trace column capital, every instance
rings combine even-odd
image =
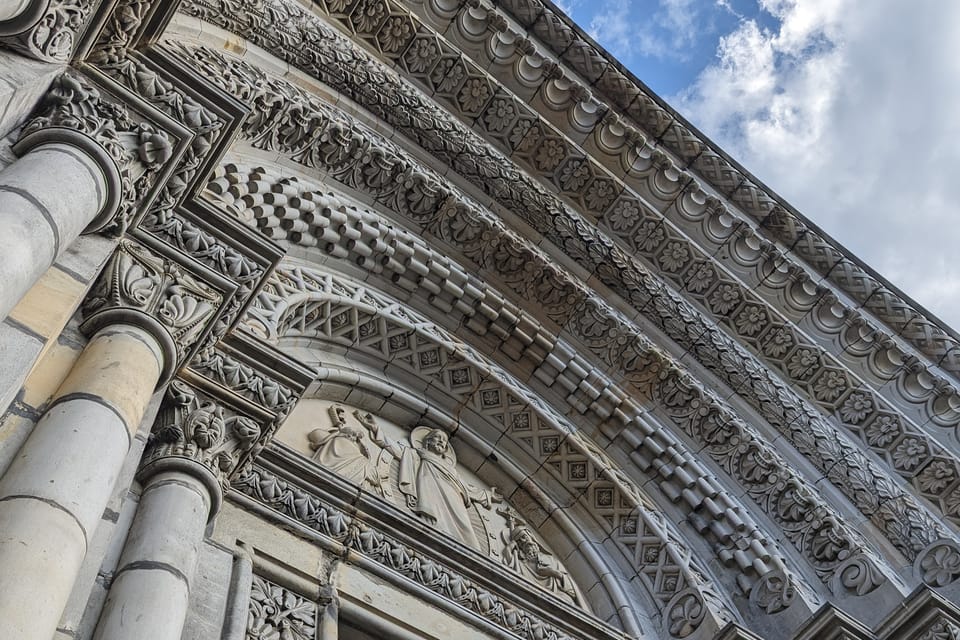
[[[73,146],[90,156],[103,171],[107,185],[100,209],[87,228],[87,232],[100,231],[115,225],[120,232],[128,226],[130,217],[152,182],[151,177],[173,156],[174,144],[167,133],[134,114],[124,105],[110,100],[89,80],[77,72],[68,70],[54,81],[32,118],[26,123],[13,150],[20,156],[43,144],[61,143]]]
[[[88,336],[108,324],[122,323],[136,325],[149,332],[156,338],[165,353],[161,384],[170,378],[185,360],[217,316],[225,297],[224,293],[213,288],[177,262],[158,254],[141,244],[129,239],[123,239],[80,308],[85,319],[81,328]]]
[[[69,62],[73,57],[75,46],[87,24],[88,19],[99,4],[100,0],[14,0],[12,7],[0,12],[0,41],[7,47],[34,59],[50,62]]]
[[[143,481],[161,471],[178,470],[194,476],[206,486],[211,496],[211,508],[209,517],[213,518],[219,509],[224,488],[229,485],[229,478],[258,452],[268,441],[274,430],[273,425],[243,414],[180,379],[175,379],[169,384],[137,476]]]

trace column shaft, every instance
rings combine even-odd
[[[32,5],[38,4],[38,0],[7,0],[0,4],[0,23],[11,21],[21,17],[26,13],[28,8]]]
[[[195,463],[181,461],[186,466],[191,465],[198,467],[188,473],[180,470],[164,471],[153,476],[148,480],[95,634],[95,640],[122,640],[133,638],[140,640],[179,640],[187,613],[189,594],[211,505],[211,497],[205,483],[197,479],[196,474],[210,473]]]
[[[98,164],[91,156],[74,146],[52,142],[36,147],[0,172],[0,283],[0,319],[5,318],[13,307],[49,267],[65,248],[69,246],[100,212],[107,200],[107,178]]]
[[[98,331],[91,340],[0,482],[0,627],[8,640],[48,640],[52,637],[75,580],[94,529],[110,497],[134,433],[143,416],[163,368],[163,351],[153,335],[132,325],[112,325]]]

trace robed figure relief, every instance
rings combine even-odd
[[[404,446],[398,455],[400,459],[398,484],[400,492],[405,496],[407,506],[415,513],[438,529],[476,549],[481,548],[468,511],[476,501],[489,507],[491,496],[487,493],[464,484],[456,470],[457,461],[455,452],[449,444],[448,436],[443,430],[420,426],[414,429],[410,437],[410,446]]]
[[[564,596],[575,604],[580,602],[571,577],[555,557],[538,541],[530,527],[520,520],[512,509],[506,508],[499,511],[506,520],[506,525],[501,534],[503,546],[501,553],[501,559],[504,565],[523,577],[560,596]]]
[[[374,416],[355,410],[349,414],[341,405],[332,405],[327,410],[330,420],[329,426],[314,429],[307,434],[313,457],[320,465],[368,491],[374,492],[416,516],[435,529],[476,550],[498,559],[509,570],[548,591],[575,604],[582,603],[569,574],[495,488],[481,489],[466,481],[458,468],[457,456],[444,430],[427,426],[417,426],[405,437],[396,440],[386,437]],[[401,434],[398,428],[386,426]]]
[[[365,417],[355,410],[356,425],[348,422],[345,409],[338,405],[331,405],[328,410],[331,421],[331,427],[314,429],[308,436],[311,448],[314,452],[313,459],[326,468],[361,487],[385,495],[378,464],[382,448],[387,446],[387,442],[382,436],[375,420],[368,413]]]

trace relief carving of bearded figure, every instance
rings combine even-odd
[[[345,409],[337,404],[328,409],[332,423],[330,428],[313,430],[308,436],[311,447],[314,451],[313,459],[347,480],[367,489],[372,489],[384,496],[384,492],[376,463],[381,447],[386,445],[378,426],[371,416],[353,412],[363,429],[347,422]],[[368,440],[379,446],[372,452]]]
[[[500,511],[507,519],[507,526],[501,535],[504,545],[501,557],[503,563],[516,573],[558,595],[565,596],[575,604],[580,603],[569,574],[552,555],[538,542],[530,528],[509,511]]]
[[[407,505],[412,511],[437,528],[475,549],[481,548],[472,524],[468,509],[473,505],[477,491],[470,491],[460,478],[456,469],[456,456],[449,443],[447,434],[442,430],[421,426],[414,429],[410,438],[411,446],[404,446],[400,452],[399,490],[405,497]]]

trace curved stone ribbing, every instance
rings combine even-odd
[[[307,99],[311,103],[310,110],[319,120],[307,130],[312,132],[307,141],[288,137],[281,140],[273,138],[279,130],[275,125],[262,131],[259,117],[252,119],[248,134],[258,146],[289,148],[294,157],[309,165],[327,165],[331,174],[348,185],[374,191],[379,201],[425,226],[438,215],[440,222],[451,219],[442,204],[447,200],[451,187],[431,177],[430,172],[412,172],[407,186],[395,177],[386,177],[396,172],[409,172],[413,168],[393,146],[382,142],[376,154],[363,155],[359,150],[368,148],[375,135],[355,130],[355,125],[332,114],[329,106]],[[897,489],[868,462],[861,462],[854,478],[849,461],[862,460],[864,456],[848,445],[832,452],[828,445],[836,448],[837,436],[812,439],[804,444],[815,449],[814,461],[826,470],[834,469],[834,482],[849,480],[843,489],[884,528],[902,551],[911,559],[938,536],[939,525],[910,505],[912,500]],[[242,84],[231,84],[232,89],[247,99],[258,101],[258,93],[278,107],[282,99],[287,106],[293,104],[298,91],[275,81],[269,81],[241,63],[215,57],[212,53],[197,51],[210,64],[232,66],[232,83],[246,77]],[[460,210],[455,207],[449,211],[468,224],[457,223],[449,232],[476,248],[465,250],[468,256],[487,242],[477,225],[484,225],[486,216],[470,208]],[[547,316],[565,323],[573,311],[568,295],[581,290],[575,285],[561,285],[571,292],[552,297],[558,314],[551,315],[550,303],[545,309]],[[801,423],[794,425],[796,433],[806,438],[810,432],[809,421],[818,417],[800,413]],[[927,523],[904,530],[903,508],[915,511],[918,517],[913,521]],[[857,492],[864,471],[876,478],[869,494]],[[879,508],[875,500],[864,504],[862,497],[888,494],[896,499]],[[606,272],[630,270],[630,265],[613,262],[602,264]],[[536,255],[519,255],[514,258],[513,268],[519,268]],[[548,276],[548,285],[553,288],[554,266],[546,266],[542,275]],[[646,274],[636,285],[657,287]],[[694,328],[693,340],[705,333],[705,329]],[[826,435],[834,431],[820,421]],[[838,468],[833,464],[841,458],[845,463]],[[734,365],[738,374],[742,374],[745,368]],[[329,135],[318,136],[318,132],[329,129]],[[746,371],[761,371],[761,367],[753,366]],[[695,320],[698,316],[694,310],[689,316]],[[277,98],[285,90],[287,98]],[[783,410],[781,404],[769,407]],[[654,290],[660,297],[664,290]],[[785,399],[792,396],[785,390]],[[681,326],[688,326],[685,318]]]
[[[616,289],[631,291],[630,300],[681,346],[694,352],[704,365],[723,377],[801,450],[807,452],[820,469],[912,559],[938,536],[936,524],[911,505],[912,499],[882,477],[873,463],[841,436],[826,437],[835,430],[732,339],[713,330],[713,323],[616,246],[612,246],[575,215],[568,221],[571,213],[518,174],[503,175],[504,162],[491,149],[478,149],[472,166],[463,165],[468,154],[449,157],[455,167],[482,188],[495,190],[490,194],[536,227],[545,229],[548,238],[568,252],[583,258],[600,279]],[[474,134],[427,135],[438,121],[431,119],[438,109],[420,101],[417,113],[396,114],[376,96],[363,92],[354,95],[391,122],[420,123],[419,139],[443,158],[453,150],[440,148],[451,140]],[[305,139],[293,127],[284,129],[283,138],[274,138],[278,129],[258,130],[252,134],[255,144],[269,148],[289,148],[295,159],[312,166],[331,160],[342,164],[346,158],[326,158],[320,150],[326,141],[311,136]],[[956,470],[957,464],[922,433],[912,433],[909,437],[886,444],[904,449],[908,456],[897,472],[913,481],[918,488],[935,500],[938,492],[913,472],[920,466],[915,450],[922,450],[924,465],[928,464],[934,451]],[[379,86],[402,83],[371,67],[369,78],[352,86]],[[377,189],[382,197],[409,209],[409,203],[395,200],[397,185],[389,182],[364,186]],[[403,171],[408,162],[387,161],[385,156],[374,171]],[[874,477],[871,493],[881,498],[863,503],[863,477]],[[903,528],[905,512],[917,513],[927,524]],[[570,317],[570,306],[551,318],[561,325]],[[941,494],[940,510],[949,514],[954,504]],[[372,64],[361,59],[351,68],[354,74]],[[344,79],[325,67],[329,80]],[[368,180],[362,173],[345,181],[353,187],[351,180]],[[706,345],[699,338],[709,336],[715,343]],[[677,321],[686,329],[683,333],[675,331]],[[807,437],[812,431],[820,434],[816,439]],[[423,206],[423,202],[413,202],[413,209]],[[489,181],[487,176],[499,176],[499,180]],[[769,401],[772,388],[776,400]],[[331,42],[339,42],[331,32]],[[296,120],[303,115],[292,113]],[[275,111],[279,105],[268,106]]]
[[[790,323],[805,318],[805,331],[824,334],[843,348],[844,356],[860,362],[874,387],[884,386],[892,376],[898,380],[897,393],[892,395],[946,448],[960,450],[954,431],[959,419],[957,389],[898,348],[894,337],[876,332],[869,323],[856,320],[826,288],[815,286],[811,278],[746,224],[736,220],[720,202],[708,195],[661,150],[641,143],[596,113],[597,129],[581,145],[594,155],[586,153],[553,126],[571,130],[570,118],[558,121],[554,110],[540,108],[542,115],[507,93],[479,68],[467,64],[461,90],[432,79],[433,58],[421,69],[409,56],[429,46],[440,62],[450,60],[449,46],[419,27],[409,45],[390,50],[360,26],[349,11],[331,12],[330,17],[361,39],[376,43],[381,57],[404,68],[415,83],[485,137],[486,141],[556,189],[590,220],[612,218],[605,228],[632,249],[645,248],[644,257],[679,289],[693,281],[694,300],[762,360],[806,393],[807,398],[847,427],[883,457],[890,456],[861,434],[866,420],[856,421],[864,405],[872,407],[870,415],[890,415],[888,402],[850,371],[843,373],[844,400],[852,404],[842,408],[829,390],[821,391],[817,380],[843,368],[831,352],[832,343],[818,346]],[[292,5],[278,0],[261,18],[238,22],[195,2],[185,8],[238,32],[279,55],[285,45],[276,41],[272,30],[281,29],[287,38],[324,52],[310,32],[324,31],[325,27]],[[461,142],[450,145],[445,135],[431,135],[412,128],[408,133],[433,153],[445,158],[462,174],[476,173],[474,183],[481,187],[493,175],[513,184],[518,178],[494,157],[470,159],[460,154]],[[295,59],[302,69],[340,88],[348,72],[330,75],[326,65],[317,66],[314,54]],[[538,66],[532,85],[577,95],[568,88],[557,88],[548,71]],[[440,132],[457,129],[460,123],[436,124],[446,116],[435,109],[421,128],[437,127]],[[461,129],[456,139],[469,141],[463,151],[483,155],[474,133]],[[480,91],[484,96],[474,114],[463,103],[467,89]],[[711,258],[717,252],[729,255],[737,265],[735,277]],[[741,319],[759,315],[769,328],[761,335]],[[508,56],[501,63],[503,74],[511,75],[523,65]],[[412,117],[378,107],[382,116],[406,124]],[[788,321],[776,308],[783,297],[794,307]],[[713,296],[730,296],[729,289],[738,297],[731,303],[705,303]],[[557,99],[558,105],[576,111],[580,99]],[[704,249],[689,241],[674,223],[697,236]],[[918,429],[906,416],[897,418],[910,432]],[[924,492],[932,501],[945,492],[932,488]],[[606,168],[594,161],[606,153],[611,161]],[[918,468],[930,463],[936,453],[930,449]],[[800,369],[788,360],[802,350]],[[476,27],[484,37],[484,19],[482,10]],[[960,469],[953,463],[952,481],[960,481]],[[769,289],[771,300],[763,300],[756,292]],[[540,201],[536,206],[553,211],[561,210]],[[356,97],[362,102],[370,97],[366,92]],[[536,196],[524,196],[527,202],[538,201]],[[384,0],[380,4],[404,11]],[[753,280],[745,287],[738,278]],[[391,13],[387,23],[401,18]],[[343,52],[351,46],[341,39]]]
[[[717,492],[713,481],[676,438],[646,423],[640,410],[618,386],[542,327],[526,312],[505,303],[499,293],[412,235],[379,219],[375,213],[352,207],[335,194],[312,191],[291,177],[279,179],[257,169],[247,170],[231,166],[208,187],[241,212],[241,217],[280,238],[290,234],[306,245],[319,242],[327,253],[351,260],[411,291],[429,292],[430,303],[442,313],[464,318],[462,325],[481,335],[495,336],[506,345],[516,343],[519,354],[536,366],[532,379],[553,388],[582,412],[593,413],[602,424],[613,413],[628,417],[627,423],[617,425],[610,435],[624,437],[630,442],[645,471],[660,475],[663,489],[686,507],[701,510],[705,493],[713,497]],[[694,396],[716,404],[712,395],[703,396],[687,375],[633,329],[615,339],[604,323],[614,318],[621,326],[625,322],[602,303],[592,299],[577,312],[581,325],[575,334],[612,374],[623,377],[625,363],[628,378],[683,431],[701,446],[706,445],[720,465],[743,485],[766,513],[792,533],[788,536],[808,557],[823,580],[837,590],[836,576],[847,569],[813,551],[815,536],[804,533],[808,527],[783,515],[790,512],[768,502],[772,493],[789,499],[793,480],[777,488],[749,476],[757,472],[756,462],[747,449],[740,453],[723,444],[728,440],[705,437],[696,412],[685,408]],[[704,530],[700,514],[689,513],[693,523],[710,537],[719,535],[721,560],[730,561],[722,541],[742,526],[739,515],[708,508],[721,517]],[[779,459],[755,433],[748,437],[772,460]],[[311,210],[310,223],[290,211],[291,202]],[[647,373],[631,358],[644,358],[655,373]],[[665,465],[660,453],[672,450],[680,455]],[[764,571],[741,564],[747,575],[761,576]],[[510,282],[510,275],[492,268],[489,273]],[[267,307],[288,314],[287,305]],[[738,421],[737,433],[750,432]],[[498,262],[492,258],[479,261],[490,266]],[[789,465],[782,461],[777,465],[785,470]],[[806,514],[811,506],[796,512]]]
[[[559,456],[562,449],[570,452],[558,480],[580,493],[580,500],[595,500],[587,508],[599,514],[635,569],[653,603],[665,610],[662,619],[666,622],[679,613],[682,603],[674,599],[690,589],[697,591],[702,612],[719,620],[730,619],[707,575],[668,521],[652,507],[640,488],[624,474],[615,473],[617,466],[599,449],[510,375],[429,321],[380,294],[340,278],[300,268],[278,270],[244,319],[246,326],[272,340],[294,337],[316,337],[373,354],[377,359],[395,363],[438,385],[455,399],[504,428],[511,440],[537,459]],[[571,460],[587,464],[587,472],[580,481],[568,474]],[[525,421],[508,418],[508,396],[520,401],[513,413],[526,415]],[[658,574],[679,572],[683,579],[666,583],[656,579]],[[469,382],[461,383],[449,372],[457,368]],[[654,562],[652,552],[652,540],[659,539]],[[486,392],[497,392],[497,402]],[[600,504],[595,503],[599,494],[605,496]]]

